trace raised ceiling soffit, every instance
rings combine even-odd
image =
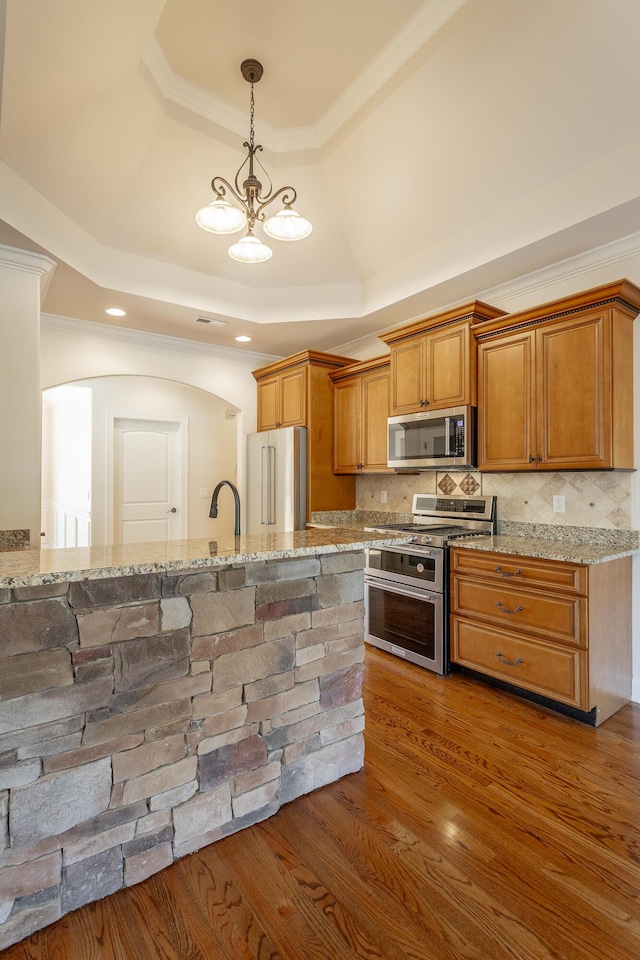
[[[259,126],[259,139],[265,148],[275,153],[317,149],[324,145],[397,71],[467,0],[427,0],[418,11],[367,66],[314,125],[302,127],[278,129],[262,122]],[[164,98],[198,114],[234,133],[244,136],[246,132],[246,112],[236,109],[221,99],[179,76],[174,72],[154,35],[145,48],[143,60]]]

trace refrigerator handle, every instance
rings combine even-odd
[[[261,475],[260,498],[260,524],[268,523],[266,516],[268,508],[269,498],[269,467],[268,454],[269,446],[261,446]]]
[[[273,444],[267,447],[268,453],[268,490],[267,494],[268,498],[268,523],[273,524],[276,522],[275,509],[276,485],[275,480],[275,462],[276,448]]]

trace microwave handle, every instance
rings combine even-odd
[[[445,456],[451,456],[451,420],[454,418],[448,417],[444,417],[445,427]]]

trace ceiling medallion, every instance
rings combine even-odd
[[[216,198],[196,213],[196,220],[200,227],[209,232],[221,234],[231,234],[246,228],[245,236],[229,248],[229,254],[233,259],[247,263],[267,261],[272,255],[272,249],[253,234],[256,222],[260,222],[266,234],[273,239],[288,241],[303,239],[312,232],[312,224],[291,208],[297,197],[295,189],[288,185],[275,191],[268,174],[256,155],[264,147],[254,144],[254,85],[263,75],[263,66],[255,59],[243,60],[240,70],[245,80],[251,84],[250,105],[250,139],[242,144],[249,152],[235,175],[234,186],[222,177],[216,175],[210,183]],[[284,207],[274,215],[265,219],[264,209],[280,196]],[[261,183],[254,173],[254,160],[266,177],[267,185],[265,194]],[[239,178],[247,167],[246,179],[241,183]]]

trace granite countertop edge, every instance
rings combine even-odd
[[[638,546],[624,545],[575,543],[544,538],[511,536],[502,534],[478,536],[467,539],[462,538],[450,540],[450,546],[464,549],[489,551],[508,555],[570,562],[591,565],[619,559],[637,554],[640,550]]]
[[[371,546],[383,546],[407,542],[407,534],[383,535],[356,527],[342,527],[224,538],[216,540],[190,540],[110,546],[0,552],[0,589],[48,585],[69,582],[146,574],[166,574],[215,569],[224,566],[361,550]]]

